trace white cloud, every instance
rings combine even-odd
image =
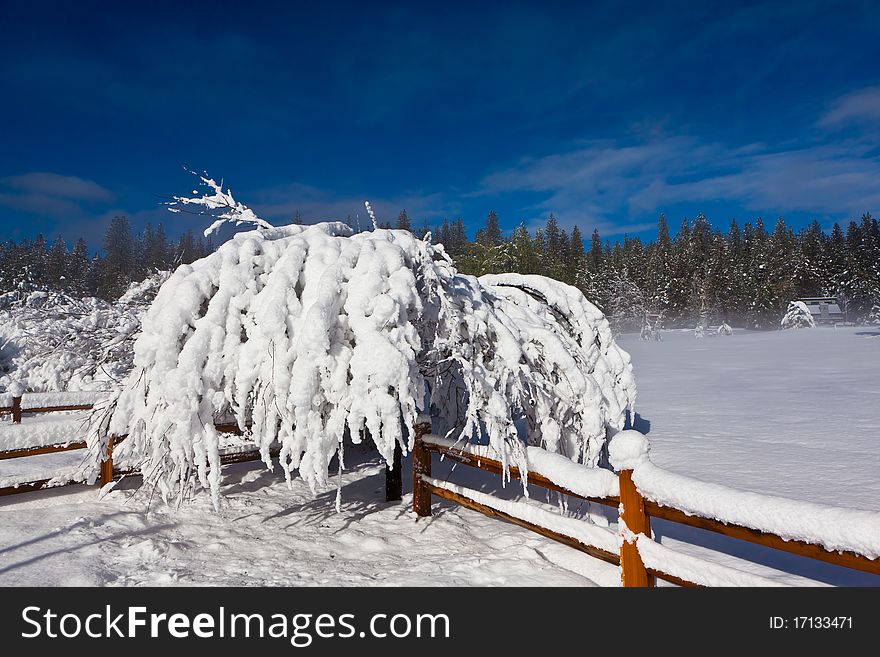
[[[654,137],[635,143],[593,142],[571,151],[521,161],[517,166],[487,176],[477,194],[487,196],[529,191],[540,198],[534,207],[541,215],[553,211],[565,225],[606,226],[607,235],[637,230],[646,219],[676,204],[692,204],[697,211],[700,203],[725,202],[762,214],[801,211],[815,213],[859,213],[880,207],[880,158],[869,141],[857,139],[792,148],[771,148],[761,143],[731,147],[690,137]]]
[[[819,126],[825,128],[831,128],[844,126],[850,124],[880,123],[880,86],[875,86],[858,90],[843,96],[835,101],[830,108],[818,121]]]
[[[46,172],[32,172],[20,175],[0,178],[0,184],[8,188],[28,194],[82,201],[109,202],[115,197],[110,191],[93,181],[74,176],[69,176]]]

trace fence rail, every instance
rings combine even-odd
[[[786,539],[774,534],[697,515],[689,515],[678,509],[661,505],[644,498],[634,482],[632,470],[621,470],[618,475],[620,496],[586,497],[559,485],[538,472],[528,472],[528,483],[580,499],[620,509],[620,517],[627,530],[622,542],[619,554],[614,554],[480,503],[467,496],[440,486],[431,477],[432,454],[437,454],[460,464],[496,474],[504,472],[502,462],[426,439],[430,426],[419,425],[413,452],[413,510],[419,517],[431,516],[431,497],[435,496],[451,501],[491,517],[501,518],[620,567],[623,586],[636,587],[654,586],[657,578],[682,586],[700,586],[674,574],[646,567],[639,552],[637,540],[651,540],[650,521],[652,517],[713,532],[785,552],[880,576],[880,561],[854,552],[829,550],[818,544]],[[521,479],[521,473],[512,465],[507,469],[512,478]]]
[[[650,523],[653,518],[705,530],[792,554],[880,576],[880,561],[852,551],[833,551],[815,543],[789,539],[750,527],[725,522],[660,504],[645,498],[633,480],[633,469],[621,469],[617,476],[619,495],[590,496],[572,490],[540,472],[530,471],[527,477],[529,484],[589,502],[620,509],[620,524],[626,528],[617,553],[541,525],[477,500],[463,492],[451,490],[432,478],[432,455],[437,454],[463,465],[498,475],[505,474],[505,466],[498,460],[429,438],[430,424],[425,422],[417,425],[412,457],[413,493],[413,511],[420,517],[430,516],[433,495],[489,516],[502,519],[588,554],[605,562],[620,566],[623,586],[654,586],[657,578],[682,586],[700,586],[695,582],[645,565],[639,550],[639,541],[652,541]],[[73,438],[68,442],[0,451],[0,460],[19,458],[88,448],[87,442]],[[22,408],[21,397],[15,397],[11,406],[0,407],[0,413],[11,413],[15,424],[21,423],[23,414],[38,414],[65,411],[85,411],[95,408],[92,404],[45,406]],[[100,466],[99,485],[104,486],[118,476],[132,473],[114,469],[113,449],[125,436],[112,437]],[[52,488],[53,479],[40,479],[0,488],[0,496]],[[221,454],[222,465],[260,459],[259,449]],[[395,482],[399,500],[400,462],[395,458],[395,467],[389,470],[388,486]],[[220,433],[242,435],[237,424],[219,423],[214,426]],[[518,468],[510,465],[506,472],[513,480],[523,478]],[[83,483],[72,480],[63,485]],[[278,456],[275,448],[271,456]]]
[[[0,451],[0,461],[61,452],[86,449],[88,446],[86,440],[79,440],[74,437],[69,441],[48,445],[26,447]],[[12,398],[12,405],[0,407],[0,414],[12,414],[13,424],[20,424],[24,414],[42,414],[67,411],[88,411],[94,408],[93,404],[45,406],[22,408],[22,397]],[[104,486],[118,477],[135,472],[114,469],[112,450],[127,436],[115,436],[111,438],[109,447],[100,464],[99,486]],[[79,481],[70,481],[52,486],[53,478],[23,482],[0,488],[0,496],[4,496],[35,491],[68,485],[75,485],[84,483]],[[258,449],[221,454],[221,465],[225,465],[261,459]],[[241,435],[242,431],[235,423],[219,423],[214,426],[219,433],[230,435]],[[276,458],[279,450],[273,448],[271,455]]]

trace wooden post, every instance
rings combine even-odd
[[[402,478],[401,474],[402,450],[399,443],[395,443],[393,456],[392,467],[386,466],[386,502],[397,501],[402,499]]]
[[[13,398],[12,415],[13,423],[20,424],[22,419],[22,411],[21,406],[22,398],[21,396],[17,396]]]
[[[108,441],[106,450],[106,454],[100,465],[100,484],[102,487],[113,481],[113,462],[112,458],[113,442],[112,437],[108,437]]]
[[[649,519],[645,511],[644,501],[632,480],[632,470],[621,470],[619,474],[620,502],[622,508],[620,518],[625,524],[628,530],[634,534],[644,534],[650,537]],[[646,587],[654,585],[654,578],[649,576],[639,553],[635,542],[624,539],[620,551],[622,584],[625,587]]]
[[[430,424],[421,424],[416,426],[416,437],[412,454],[413,498],[413,512],[419,517],[426,517],[431,516],[431,490],[427,483],[423,481],[422,475],[431,477],[432,455],[425,447],[421,437],[430,431]]]

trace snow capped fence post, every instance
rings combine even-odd
[[[105,455],[100,464],[100,486],[102,487],[112,482],[113,480],[113,461],[112,457],[113,443],[113,438],[107,440],[107,442]]]
[[[620,555],[622,586],[627,587],[645,587],[654,586],[655,578],[647,572],[636,543],[640,535],[644,535],[651,541],[650,521],[645,509],[644,500],[632,480],[633,470],[638,464],[647,460],[649,446],[646,437],[637,431],[628,430],[620,432],[613,437],[609,445],[609,455],[612,467],[619,471],[621,544]]]
[[[8,391],[12,396],[12,415],[13,423],[20,424],[22,419],[22,410],[21,406],[22,402],[22,397],[25,390],[25,386],[17,381],[10,385]]]
[[[426,449],[422,439],[424,435],[429,434],[432,426],[428,423],[421,423],[416,426],[416,435],[412,453],[413,497],[413,512],[419,517],[426,517],[431,516],[431,491],[429,486],[422,477],[431,477],[431,453]]]

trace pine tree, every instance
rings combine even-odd
[[[46,239],[42,234],[38,234],[35,240],[31,245],[29,257],[29,278],[37,287],[44,287],[47,285],[46,274],[46,267],[48,255]]]
[[[412,231],[412,226],[409,218],[405,209],[400,212],[396,225],[396,229]]]
[[[658,220],[658,237],[656,243],[649,245],[646,255],[646,274],[645,278],[646,294],[646,304],[649,312],[665,316],[669,309],[669,299],[673,270],[671,242],[665,215],[661,214]]]
[[[134,279],[137,266],[136,257],[136,247],[127,218],[123,216],[115,216],[105,234],[104,245],[105,257],[102,264],[98,296],[108,300],[118,298],[127,288]]]
[[[571,285],[578,286],[579,282],[583,278],[581,274],[585,267],[585,255],[583,239],[579,228],[576,224],[572,230],[565,262],[566,268],[565,277],[565,282]]]
[[[90,288],[89,284],[91,264],[86,243],[81,237],[76,243],[72,253],[68,262],[69,272],[68,276],[69,288],[72,294],[82,297],[94,294],[94,290]]]
[[[533,245],[536,256],[538,259],[537,273],[541,275],[547,275],[547,270],[546,266],[547,258],[547,249],[546,240],[542,228],[537,228],[535,234],[533,241]]]
[[[485,226],[477,231],[475,241],[480,244],[486,247],[495,247],[501,245],[503,240],[499,222],[495,211],[489,211]]]
[[[464,226],[462,218],[458,217],[450,229],[450,234],[447,252],[454,258],[465,254],[467,250],[468,238]]]
[[[672,268],[669,285],[668,300],[668,315],[675,322],[689,322],[693,316],[691,304],[692,300],[694,275],[696,268],[695,258],[693,254],[689,220],[685,218],[672,244]]]
[[[778,298],[770,265],[770,240],[762,220],[759,216],[756,220],[750,243],[748,244],[749,262],[748,279],[751,298],[749,305],[749,318],[753,327],[765,329],[777,327],[779,319]]]
[[[149,247],[146,259],[147,267],[148,271],[164,271],[170,269],[172,264],[172,259],[167,238],[163,224],[160,223],[157,227]]]
[[[443,224],[439,228],[435,230],[435,235],[434,242],[444,245],[446,251],[449,253],[449,248],[451,236],[451,229],[448,220],[444,218]]]
[[[514,272],[525,274],[538,274],[540,271],[540,261],[530,234],[524,222],[522,222],[514,231],[511,241],[515,258]]]
[[[150,271],[150,253],[152,246],[155,241],[155,232],[149,222],[141,235],[137,248],[137,258],[138,262],[137,275],[137,279],[143,279]]]
[[[199,258],[195,236],[192,229],[188,229],[179,239],[177,246],[175,259],[178,263],[185,264],[190,264]]]
[[[796,300],[798,294],[796,281],[801,277],[805,267],[794,234],[786,225],[783,219],[779,216],[768,246],[768,261],[769,275],[772,282],[772,288],[775,299],[775,310],[777,314],[784,312],[790,302]]]
[[[63,238],[58,238],[54,242],[47,256],[44,280],[47,287],[54,290],[65,290],[69,289],[70,283],[67,276],[69,272],[68,257],[68,252]]]
[[[824,272],[824,248],[825,238],[819,222],[815,220],[800,233],[798,240],[799,260],[801,266],[795,274],[794,281],[797,297],[806,297],[823,295],[823,284],[827,278]]]

